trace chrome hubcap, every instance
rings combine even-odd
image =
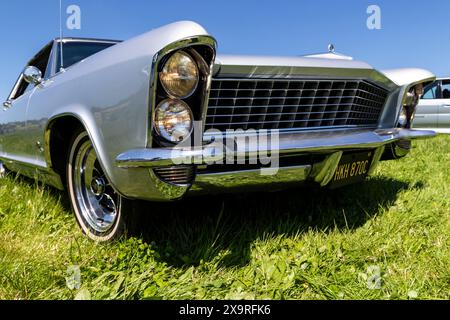
[[[94,149],[90,141],[85,141],[80,148],[74,164],[74,187],[75,193],[83,218],[92,229],[100,233],[106,233],[114,226],[120,209],[121,199],[109,183],[104,174],[100,166]]]
[[[104,193],[106,188],[106,184],[103,178],[97,177],[95,179],[94,177],[91,183],[91,190],[94,195],[98,197],[102,196]]]

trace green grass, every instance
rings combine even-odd
[[[141,222],[144,232],[142,236],[123,240],[109,245],[101,245],[90,242],[81,235],[71,214],[64,194],[23,179],[12,176],[0,181],[0,299],[71,299],[90,296],[95,299],[418,299],[450,299],[450,136],[441,136],[437,139],[415,143],[411,155],[403,160],[383,163],[367,182],[335,191],[300,189],[270,194],[257,194],[196,199],[179,204],[146,207],[146,219]],[[67,268],[73,265],[81,267],[82,285],[79,290],[70,290],[66,284]],[[373,270],[380,270],[380,278],[372,278]],[[377,289],[369,285],[378,284]]]

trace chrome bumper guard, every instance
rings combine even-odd
[[[321,153],[330,153],[354,149],[375,149],[402,140],[410,140],[431,138],[437,135],[434,131],[398,129],[360,130],[352,130],[290,133],[280,134],[279,150],[270,150],[282,154]],[[116,163],[119,168],[138,168],[142,167],[153,168],[172,166],[179,164],[193,164],[197,165],[208,164],[221,158],[226,160],[226,153],[217,155],[217,148],[210,145],[192,148],[175,148],[141,149],[131,150],[121,154],[116,159]],[[246,154],[235,154],[238,156],[247,156],[251,157],[261,151],[258,145],[249,145],[247,150],[241,152]]]

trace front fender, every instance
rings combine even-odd
[[[77,120],[83,127],[88,134],[95,150],[100,164],[106,176],[117,192],[126,197],[131,197],[135,194],[142,194],[142,190],[148,190],[147,194],[157,194],[160,192],[155,185],[154,178],[149,170],[145,169],[131,170],[120,169],[115,165],[114,158],[111,158],[110,142],[103,134],[94,115],[89,107],[81,105],[70,105],[59,109],[48,121],[45,131],[45,140],[46,160],[48,168],[52,168],[52,157],[51,153],[58,152],[58,150],[50,150],[50,138],[54,123],[61,119],[70,117]]]
[[[397,69],[383,70],[382,73],[392,81],[400,87],[413,85],[424,82],[430,82],[435,80],[435,75],[427,70],[415,68],[405,68],[403,69]]]
[[[388,128],[397,127],[397,125],[404,99],[407,92],[414,86],[421,83],[425,85],[432,82],[436,79],[435,75],[429,71],[423,69],[411,68],[406,68],[404,69],[394,69],[381,71],[384,75],[397,85],[397,89],[392,92],[380,122],[384,128]]]
[[[135,198],[137,194],[142,198],[142,190],[146,190],[146,200],[161,199],[161,191],[157,188],[154,176],[148,169],[125,170],[115,166],[115,158],[124,150],[147,147],[151,105],[151,88],[153,77],[154,58],[165,48],[172,47],[181,40],[209,35],[204,28],[195,23],[183,21],[168,25],[111,47],[71,67],[50,79],[34,98],[37,105],[30,113],[31,119],[42,119],[44,114],[47,119],[46,130],[47,137],[55,120],[65,116],[75,117],[84,126],[91,139],[102,167],[109,180],[118,192],[128,198]],[[45,161],[51,166],[51,155],[47,152]]]

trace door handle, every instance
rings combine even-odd
[[[450,105],[443,105],[443,108],[450,108]]]
[[[6,110],[10,108],[11,108],[12,104],[12,101],[10,100],[8,100],[4,102],[3,103],[4,110]]]

